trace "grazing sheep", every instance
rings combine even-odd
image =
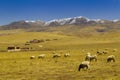
[[[53,55],[53,58],[57,58],[62,56],[61,55],[56,53]]]
[[[85,59],[85,61],[90,61],[90,62],[94,60],[97,61],[97,55],[95,55],[91,56],[90,53],[87,53],[87,55]]]
[[[35,56],[31,56],[30,59],[35,59]]]
[[[100,55],[104,54],[108,54],[108,51],[102,51],[104,52],[97,51],[97,54]]]
[[[70,55],[71,54],[68,53],[64,54],[64,57],[70,57]]]
[[[80,69],[86,69],[84,68],[89,69],[90,69],[90,65],[88,64],[91,62],[87,61],[83,61],[79,66],[78,71],[82,70]]]
[[[46,57],[45,56],[45,54],[42,54],[38,56],[39,59],[42,58]]]
[[[94,55],[90,57],[90,62],[94,60],[97,61],[97,55]]]
[[[102,52],[98,51],[97,52],[98,55],[102,55]]]
[[[89,61],[91,56],[90,53],[87,53],[85,60],[85,61]]]
[[[111,62],[111,61],[115,62],[115,56],[113,55],[111,55],[107,57],[107,62]]]
[[[91,63],[88,61],[83,61],[82,64],[85,64],[89,65]]]
[[[108,51],[103,51],[103,54],[108,54]]]

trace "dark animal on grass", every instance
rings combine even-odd
[[[97,51],[97,55],[102,55],[103,53],[99,51]]]
[[[103,51],[103,54],[108,54],[108,51]]]
[[[35,56],[31,56],[30,59],[35,59]]]
[[[53,58],[57,58],[62,56],[61,55],[56,53],[54,55],[53,53]]]
[[[90,57],[90,62],[94,60],[95,61],[97,61],[97,57],[98,56],[94,55]]]
[[[90,68],[89,61],[83,61],[79,66],[78,71],[80,71],[82,69],[86,69],[86,70]]]
[[[111,61],[115,62],[115,56],[113,55],[111,55],[107,57],[107,62],[113,62]]]

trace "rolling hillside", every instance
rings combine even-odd
[[[71,45],[73,49],[77,47],[81,46],[85,44],[86,46],[90,44],[102,44],[100,45],[105,44],[107,45],[111,44],[115,44],[120,43],[120,38],[119,31],[117,32],[110,32],[102,33],[92,32],[93,35],[91,36],[90,32],[86,32],[89,34],[82,33],[84,32],[84,30],[82,30],[83,32],[79,32],[76,28],[76,31],[74,31],[66,33],[62,33],[59,28],[59,31],[56,31],[58,30],[51,32],[29,32],[25,30],[19,30],[21,29],[17,30],[19,29],[15,30],[1,30],[0,33],[0,50],[3,51],[5,50],[6,51],[8,46],[16,45],[21,46],[25,46],[25,43],[31,40],[36,39],[40,40],[44,40],[45,42],[40,43],[36,44],[32,44],[29,46],[36,48],[36,50],[48,50],[63,49],[67,49],[71,48]],[[42,45],[44,46],[43,48],[39,48],[38,45]],[[80,33],[82,34],[77,34]],[[48,40],[50,41],[45,41]]]

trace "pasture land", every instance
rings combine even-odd
[[[63,34],[52,33],[36,32],[27,32],[19,30],[13,33],[13,31],[1,31],[0,42],[0,80],[119,80],[120,78],[120,45],[120,36],[116,34],[114,35],[105,34],[108,36],[101,35],[96,37],[83,37],[67,36]],[[95,53],[96,55],[97,50],[102,51],[100,52],[105,51],[106,47],[108,50],[108,54],[98,55],[98,60],[99,61],[95,62],[94,61],[90,63],[90,70],[81,70],[79,73],[78,68],[79,64],[84,60],[87,52],[89,52],[94,55]],[[11,45],[19,45],[20,47],[24,45],[26,41],[32,40],[33,39],[50,39],[50,41],[46,41],[42,43],[32,44],[31,44],[27,46],[31,46],[35,49],[33,51],[29,51],[11,52],[7,52],[7,47]],[[106,61],[106,57],[110,55],[115,55],[116,59],[116,62],[107,63]],[[56,51],[56,53],[60,53],[62,57],[56,58],[52,58],[53,54],[53,51]],[[45,54],[45,58],[43,59],[38,59],[38,55],[40,55],[41,54]],[[66,58],[62,55],[69,52],[71,56]],[[37,58],[33,59],[30,59],[30,56],[34,56]],[[113,53],[113,49],[117,49],[117,51]],[[42,45],[44,47],[38,47],[38,45]]]

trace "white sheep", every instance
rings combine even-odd
[[[35,59],[35,56],[31,56],[30,59]]]
[[[61,57],[61,55],[56,53],[54,55],[53,53],[53,58]]]
[[[107,57],[107,62],[111,62],[111,61],[115,62],[115,56],[113,55],[111,55]]]
[[[68,53],[64,54],[64,57],[70,57],[70,55],[71,54]]]
[[[90,57],[90,61],[94,60],[97,61],[97,55],[94,55]]]
[[[90,62],[88,61],[83,61],[79,66],[78,71],[80,71],[82,69],[87,68],[85,69],[90,69],[90,64],[89,66]]]
[[[86,61],[90,61],[91,62],[93,60],[97,61],[97,55],[95,55],[91,56],[90,53],[87,53],[85,60]]]
[[[42,55],[38,55],[38,58],[44,58],[45,56],[45,54],[40,54]]]
[[[82,64],[85,64],[89,65],[91,63],[88,61],[83,61]]]
[[[89,61],[91,56],[90,53],[87,53],[85,60],[86,62],[88,60]]]

